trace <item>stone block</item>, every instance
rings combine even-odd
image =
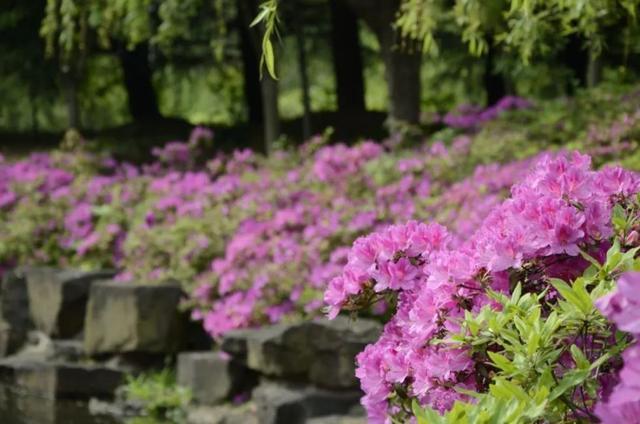
[[[17,394],[9,387],[0,385],[0,419],[3,424],[77,424],[81,423],[104,424],[116,424],[120,421],[115,421],[107,417],[101,417],[93,416],[88,409],[85,402],[74,400],[50,400],[24,395]]]
[[[225,334],[222,344],[222,349],[230,354],[235,358],[245,361],[248,368],[269,376],[290,378],[297,379],[304,378],[308,371],[312,357],[312,347],[308,342],[306,335],[301,330],[299,325],[278,324],[258,328],[233,331]]]
[[[344,416],[336,415],[331,416],[314,418],[307,420],[306,424],[366,424],[368,420],[364,417],[360,416],[352,416],[348,415]]]
[[[257,414],[261,423],[268,424],[303,424],[312,418],[340,415],[348,415],[359,403],[362,393],[356,390],[344,391],[329,391],[311,386],[286,384],[269,381],[259,385],[253,393],[253,400],[256,404]]]
[[[50,336],[61,338],[71,338],[76,336],[82,331],[85,317],[88,296],[91,285],[97,281],[112,278],[115,273],[114,271],[99,271],[87,272],[76,270],[59,270],[51,268],[29,268],[24,271],[26,277],[29,300],[29,308],[31,317],[37,329]]]
[[[77,362],[81,360],[84,355],[82,343],[80,340],[53,340],[45,334],[39,331],[30,331],[26,342],[17,354],[10,359],[17,358],[24,360],[46,362]]]
[[[7,356],[11,353],[10,351],[11,345],[12,329],[10,325],[4,320],[0,320],[0,358]]]
[[[16,269],[7,272],[0,282],[0,321],[2,321],[0,332],[0,357],[7,356],[12,354],[19,350],[26,340],[28,332],[34,327],[29,312],[29,301],[26,280],[23,269]]]
[[[375,342],[380,336],[381,326],[378,322],[366,319],[350,320],[342,315],[331,321],[325,319],[310,321],[302,324],[303,328],[314,348],[314,359],[310,365],[308,376],[310,382],[322,387],[339,389],[344,388],[359,388],[359,382],[355,375],[355,357],[364,349],[367,344]]]
[[[230,399],[235,395],[248,391],[257,384],[257,375],[238,362],[232,360],[229,355],[222,352],[205,351],[207,352],[186,352],[179,354],[177,364],[177,383],[190,389],[196,402],[203,405],[214,405]]]
[[[303,381],[308,381],[320,386],[330,388],[353,388],[359,385],[355,375],[355,357],[368,344],[378,339],[382,325],[372,320],[364,320],[351,321],[343,317],[330,321],[325,319],[294,324],[281,324],[253,329],[238,330],[230,332],[223,337],[222,349],[234,357],[244,361],[249,368],[268,376]]]
[[[237,329],[225,333],[221,342],[221,350],[231,355],[234,359],[246,362],[247,354],[247,341],[256,331],[256,329]]]
[[[62,363],[41,362],[17,358],[0,360],[0,383],[9,385],[21,395],[36,397],[49,400],[68,399],[88,399],[92,397],[109,398],[113,396],[117,387],[123,383],[123,375],[120,371],[99,366]]]
[[[113,353],[141,352],[148,353],[174,353],[179,351],[185,342],[185,330],[188,320],[187,315],[179,311],[179,305],[182,295],[182,290],[178,284],[147,285],[124,283],[110,281],[94,284],[91,288],[85,321],[84,344],[85,352],[90,355]]]
[[[196,406],[189,409],[186,421],[189,424],[262,424],[262,421],[256,416],[255,405],[251,402],[240,405],[234,405],[228,404],[216,406]]]

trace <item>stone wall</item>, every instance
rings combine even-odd
[[[127,373],[136,373],[163,366],[168,358],[176,363],[178,383],[192,389],[194,404],[187,413],[192,424],[235,423],[355,423],[364,421],[359,402],[361,395],[355,375],[355,355],[379,336],[380,324],[366,320],[351,321],[341,316],[333,321],[321,320],[232,331],[216,346],[179,306],[184,294],[176,282],[157,285],[112,282],[113,271],[83,271],[33,267],[16,269],[5,274],[0,286],[0,414],[13,409],[16,403],[31,398],[46,400],[50,406],[38,420],[42,424],[68,422],[68,415],[57,413],[56,406],[68,401],[111,400]],[[41,404],[28,408],[22,410],[44,409]]]

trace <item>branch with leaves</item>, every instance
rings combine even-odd
[[[250,26],[255,27],[260,24],[263,24],[262,50],[260,63],[261,77],[263,68],[266,67],[267,71],[272,78],[277,79],[275,67],[275,53],[272,40],[273,36],[279,37],[278,30],[278,25],[279,21],[278,14],[278,0],[267,0],[260,5],[260,11],[252,22]]]

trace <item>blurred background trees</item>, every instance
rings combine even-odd
[[[639,39],[636,18],[639,0],[295,0],[285,1],[237,0],[6,0],[0,13],[0,41],[3,53],[0,63],[0,128],[2,134],[54,134],[70,126],[95,134],[123,134],[118,129],[149,133],[179,131],[191,124],[207,124],[216,128],[222,139],[265,149],[283,136],[298,141],[331,124],[341,137],[373,136],[407,125],[425,125],[430,113],[445,111],[460,103],[492,104],[507,93],[534,98],[572,94],[577,89],[603,81],[625,81],[637,79]],[[269,57],[265,58],[265,40],[269,40]]]

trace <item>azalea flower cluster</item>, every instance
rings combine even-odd
[[[178,206],[166,197],[160,200],[155,189],[165,179],[171,179],[173,188],[185,197],[200,194],[188,191],[190,181],[198,180],[198,175],[187,172],[166,170],[166,164],[160,161],[141,167],[124,162],[118,162],[107,156],[88,152],[77,144],[73,151],[59,150],[48,153],[35,153],[22,160],[0,162],[0,189],[2,201],[0,212],[3,239],[0,245],[0,262],[8,266],[17,263],[24,265],[32,263],[53,265],[122,268],[128,266],[132,251],[127,251],[126,241],[130,241],[130,229],[136,226],[136,221],[144,219],[149,211],[141,208],[151,202],[161,203],[164,199],[166,208]],[[195,148],[206,137],[211,136],[208,130],[195,129],[186,147]],[[180,207],[172,210],[172,214],[179,215],[190,209],[198,209],[196,204],[179,201]],[[177,167],[175,160],[170,166]]]
[[[34,155],[19,161],[1,163],[3,199],[8,199],[0,210],[3,239],[0,250],[0,261],[6,266],[34,263],[61,266],[106,267],[119,269],[117,280],[151,282],[177,278],[192,295],[188,305],[213,337],[232,329],[320,314],[325,286],[345,266],[348,247],[359,236],[408,219],[437,219],[461,231],[452,230],[451,238],[457,238],[478,224],[507,193],[507,189],[527,170],[528,162],[482,166],[469,177],[451,185],[473,141],[467,136],[455,138],[448,146],[439,141],[389,154],[387,146],[368,141],[353,146],[324,144],[318,136],[297,150],[275,152],[268,160],[244,149],[228,155],[220,154],[205,163],[196,161],[212,135],[208,130],[196,128],[187,142],[173,142],[154,150],[155,161],[139,166],[80,150]]]
[[[321,313],[321,298],[326,285],[347,265],[349,247],[357,237],[409,220],[440,222],[448,227],[447,244],[459,247],[507,195],[511,186],[525,176],[538,157],[498,164],[485,159],[475,137],[451,131],[412,148],[394,146],[392,141],[326,146],[322,137],[316,137],[298,149],[274,152],[268,159],[245,149],[208,158],[205,151],[213,136],[208,129],[196,128],[186,142],[174,141],[153,151],[153,162],[138,166],[88,152],[75,142],[75,150],[38,154],[16,161],[0,160],[0,264],[6,267],[33,263],[59,266],[106,267],[119,269],[118,280],[154,282],[177,278],[192,295],[189,303],[196,319],[201,320],[211,335],[217,336],[231,329],[314,315]],[[492,111],[522,106],[522,102],[506,99]],[[394,298],[380,304],[392,309]]]
[[[477,314],[484,305],[493,305],[485,290],[508,294],[512,288],[511,279],[522,280],[524,290],[537,293],[549,288],[548,278],[576,279],[590,264],[579,255],[580,250],[598,251],[607,246],[612,235],[611,212],[616,202],[640,191],[640,178],[620,168],[591,169],[589,157],[577,153],[542,155],[522,182],[513,186],[510,198],[493,208],[479,228],[467,240],[455,239],[440,225],[413,222],[392,227],[355,240],[342,273],[331,281],[325,295],[330,317],[336,316],[340,310],[358,310],[380,301],[396,307],[379,340],[365,349],[358,357],[358,376],[365,394],[363,401],[372,422],[390,422],[392,416],[405,420],[410,410],[405,401],[412,398],[441,412],[450,409],[455,401],[467,398],[459,389],[482,391],[490,383],[478,375],[484,359],[473,357],[466,348],[446,346],[440,342],[460,330],[459,324],[466,313]]]
[[[640,272],[629,271],[618,278],[617,287],[613,292],[597,301],[596,305],[604,315],[616,325],[619,330],[626,332],[634,338],[632,346],[625,350],[622,356],[624,365],[619,374],[615,386],[610,388],[610,392],[602,402],[598,404],[595,412],[604,424],[625,423],[640,423],[640,346],[636,343],[640,333],[640,283]]]
[[[440,120],[449,127],[464,129],[472,129],[476,128],[483,123],[494,119],[506,111],[511,110],[524,109],[532,107],[532,103],[526,99],[514,96],[506,96],[493,105],[487,108],[483,108],[475,105],[468,104],[459,106],[456,110],[445,114]]]
[[[435,217],[462,230],[478,225],[490,210],[504,198],[506,191],[526,170],[528,162],[482,167],[471,176],[448,189],[441,183],[432,183],[437,166],[454,166],[464,154],[466,143],[453,143],[451,148],[436,145],[418,149],[420,153],[386,162],[390,157],[376,144],[366,142],[352,147],[340,145],[318,148],[312,160],[278,175],[263,171],[254,188],[249,186],[236,203],[253,211],[237,227],[226,244],[224,254],[212,261],[210,271],[198,276],[199,286],[194,292],[191,304],[194,318],[202,321],[208,332],[215,338],[232,329],[299,317],[313,316],[321,313],[322,306],[321,297],[328,281],[339,274],[347,261],[348,246],[359,236],[408,219],[427,219]],[[461,233],[454,231],[447,238],[458,239]],[[384,168],[384,177],[378,178],[376,171]],[[308,144],[301,151],[313,149]]]

